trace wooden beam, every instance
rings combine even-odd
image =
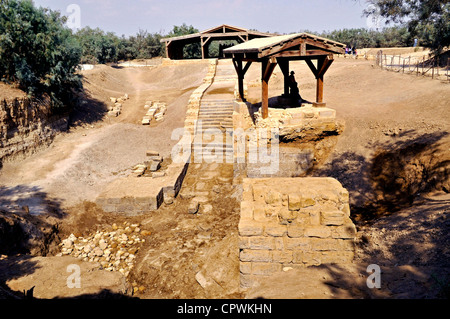
[[[247,62],[244,68],[243,69],[243,75],[245,75],[245,74],[248,70],[252,63],[252,61],[247,61]]]
[[[323,76],[328,69],[332,63],[334,61],[332,57],[328,56],[323,60],[322,65],[318,71],[318,76]]]
[[[305,38],[305,43],[311,46],[322,49],[331,51],[335,53],[341,53],[341,54],[345,53],[345,49],[339,46],[337,46],[332,44],[320,43],[322,42],[306,39]]]
[[[300,45],[304,42],[304,39],[300,38],[296,39],[293,39],[283,43],[275,44],[275,45],[268,48],[266,48],[262,49],[258,55],[259,58],[261,58],[269,56],[278,52],[286,50],[295,46]]]
[[[315,77],[316,79],[318,74],[318,73],[317,69],[313,63],[312,63],[311,59],[305,59],[305,61],[313,73]]]
[[[300,50],[287,50],[271,55],[274,57],[286,57],[286,58],[290,57],[294,57],[313,56],[326,56],[330,54],[329,52],[321,50],[307,50],[303,52]]]

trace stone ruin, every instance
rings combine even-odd
[[[110,100],[113,105],[108,107],[108,116],[111,117],[116,117],[120,115],[121,113],[122,108],[122,104],[127,100],[130,98],[126,92],[124,95],[118,98],[112,97],[110,97]]]
[[[307,177],[303,178],[243,178],[243,199],[241,203],[241,215],[239,224],[240,274],[240,283],[242,288],[250,288],[259,280],[274,273],[294,268],[333,263],[349,263],[353,260],[356,229],[350,218],[349,193],[338,181],[332,178]]]
[[[167,106],[166,103],[160,102],[146,101],[144,108],[147,109],[146,115],[143,117],[142,121],[142,125],[150,125],[151,121],[153,120],[157,122],[161,122],[164,121],[164,116],[167,110]]]

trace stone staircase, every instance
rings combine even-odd
[[[194,162],[197,163],[205,162],[210,163],[232,163],[233,159],[233,106],[234,96],[229,89],[234,87],[236,80],[236,75],[232,64],[228,61],[219,61],[213,83],[207,91],[201,101],[200,106],[194,142]]]
[[[231,100],[202,100],[201,102],[194,143],[194,162],[198,163],[201,161],[221,163],[232,162],[233,156],[233,121],[232,117],[233,111],[233,101]]]

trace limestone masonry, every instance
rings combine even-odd
[[[256,280],[290,267],[294,268],[331,263],[349,263],[353,260],[356,229],[350,218],[349,199],[349,193],[338,181],[332,178],[307,177],[305,178],[260,178],[256,179],[248,178],[243,178],[243,199],[241,203],[241,216],[239,224],[239,238],[241,287],[246,288],[252,287]]]

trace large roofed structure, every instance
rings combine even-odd
[[[271,75],[277,63],[284,75],[284,89],[285,95],[289,95],[289,61],[294,60],[304,60],[312,71],[317,81],[316,98],[316,105],[324,105],[323,100],[323,83],[324,75],[333,61],[333,54],[343,54],[345,51],[345,44],[337,42],[306,33],[296,33],[287,35],[275,36],[256,39],[228,48],[223,51],[225,56],[233,59],[234,66],[238,75],[240,96],[244,100],[243,89],[243,80],[245,74],[252,62],[261,62],[262,66],[262,114],[263,118],[267,118],[268,114],[268,83]],[[247,62],[245,66],[242,65],[245,60]],[[312,62],[316,59],[316,63]]]
[[[160,41],[166,45],[166,57],[172,59],[183,59],[183,49],[187,44],[199,43],[201,46],[202,59],[208,58],[208,50],[209,46],[213,41],[222,40],[234,40],[238,43],[245,42],[257,38],[274,36],[272,34],[264,33],[224,24],[219,26],[202,31],[197,33],[175,37],[161,39]]]

